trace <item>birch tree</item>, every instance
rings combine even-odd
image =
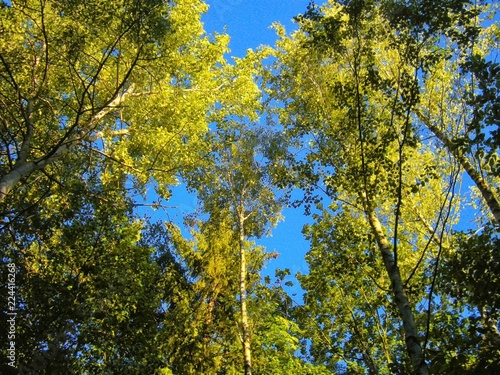
[[[446,237],[454,210],[453,200],[457,167],[447,156],[422,141],[414,115],[420,99],[419,75],[421,67],[409,56],[414,49],[429,47],[400,30],[393,30],[382,3],[345,2],[341,4],[332,1],[319,8],[312,3],[304,15],[296,18],[301,29],[287,38],[283,29],[277,27],[281,39],[277,44],[276,74],[269,80],[271,95],[280,100],[284,109],[277,109],[285,132],[294,143],[295,153],[300,157],[290,166],[304,183],[312,185],[306,193],[322,190],[324,198],[331,198],[331,203],[325,204],[317,218],[317,230],[330,222],[329,215],[340,218],[350,217],[354,220],[364,219],[366,231],[362,238],[367,247],[353,244],[347,238],[341,241],[333,232],[329,238],[327,229],[311,232],[312,244],[310,263],[325,264],[316,257],[330,249],[330,260],[350,248],[358,248],[358,252],[375,257],[372,275],[379,275],[378,266],[384,270],[385,281],[366,280],[373,288],[389,292],[391,305],[384,308],[389,317],[394,311],[402,326],[400,344],[405,350],[386,349],[386,353],[407,353],[410,365],[402,371],[428,375],[429,367],[425,359],[426,332],[418,318],[419,303],[427,291],[422,279],[432,282],[432,261],[440,256],[440,250],[430,240],[435,234]],[[376,373],[382,370],[372,363],[373,356],[366,345],[358,349],[365,365]],[[420,297],[410,298],[413,282],[417,284]],[[352,306],[351,310],[353,319],[361,312]],[[392,360],[389,355],[387,362],[405,363],[405,359]],[[364,337],[355,332],[348,333],[361,341]],[[379,301],[370,316],[381,307]],[[331,232],[343,230],[337,227],[330,227]],[[363,291],[373,299],[373,291]],[[382,341],[386,334],[379,334]],[[309,295],[314,299],[314,290]]]
[[[262,236],[273,225],[279,220],[280,204],[270,186],[263,166],[259,163],[258,159],[263,157],[259,151],[264,144],[264,136],[253,132],[247,125],[230,120],[226,123],[220,123],[218,129],[210,137],[210,143],[214,145],[212,150],[213,162],[191,174],[189,182],[198,195],[204,212],[210,215],[210,220],[224,222],[228,220],[232,224],[235,236],[234,251],[239,254],[238,268],[241,335],[244,363],[244,372],[248,375],[252,373],[252,354],[251,345],[252,325],[248,307],[248,285],[247,242],[249,238]]]
[[[142,183],[153,175],[160,184],[169,184],[176,181],[174,176],[181,164],[193,162],[196,148],[183,147],[190,142],[195,143],[207,129],[206,114],[215,101],[215,93],[221,88],[214,78],[217,74],[216,64],[221,63],[228,39],[223,36],[209,38],[204,32],[200,18],[207,6],[198,0],[189,0],[172,3],[160,0],[136,2],[126,1],[69,1],[12,1],[0,10],[2,39],[0,54],[1,136],[0,199],[9,212],[13,204],[5,201],[14,189],[21,195],[27,183],[36,178],[56,178],[48,167],[63,162],[69,153],[83,148],[88,155],[102,155]]]
[[[280,186],[291,183],[305,190],[305,204],[317,204],[315,223],[304,232],[312,242],[308,259],[312,273],[300,277],[306,290],[306,306],[313,318],[318,317],[331,336],[315,334],[311,351],[329,363],[348,363],[347,371],[369,371],[373,373],[396,371],[395,364],[405,366],[404,351],[412,365],[398,371],[426,374],[433,368],[443,372],[442,364],[467,371],[491,359],[492,351],[479,361],[467,357],[462,334],[444,323],[445,317],[460,321],[464,306],[457,302],[455,309],[450,307],[458,291],[474,300],[473,284],[480,288],[472,278],[453,281],[443,265],[461,264],[477,250],[477,244],[486,242],[488,249],[496,243],[494,229],[498,208],[497,87],[495,54],[498,44],[498,26],[496,21],[486,21],[489,13],[493,18],[494,8],[478,6],[470,2],[328,1],[321,8],[311,2],[306,13],[295,18],[300,29],[289,37],[278,25],[277,62],[272,68],[267,82],[270,95],[284,107],[275,109],[295,157],[282,158],[276,163],[288,166],[288,172],[278,176]],[[459,183],[463,169],[476,186],[478,200],[486,207],[479,217],[484,235],[469,233],[470,252],[450,235],[450,229],[457,218]],[[495,309],[489,307],[475,315],[490,339],[483,340],[486,348],[496,340]],[[463,355],[461,364],[450,359],[452,349],[440,350],[433,323],[447,331]],[[389,291],[392,305],[386,305],[375,296]],[[402,324],[401,338],[393,342],[396,332],[397,320]],[[349,303],[348,295],[351,288],[355,306]],[[379,267],[384,269],[385,281],[380,279]],[[304,322],[314,331],[309,315]],[[322,198],[331,202],[318,204]],[[358,225],[346,232],[355,221]],[[469,334],[476,340],[472,327]]]

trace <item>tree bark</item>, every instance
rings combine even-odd
[[[482,320],[485,328],[486,328],[486,332],[483,336],[483,340],[488,337],[497,347],[500,347],[500,332],[497,326],[497,320],[493,319],[490,314],[486,306],[481,306],[480,308]]]
[[[244,246],[245,237],[244,224],[244,213],[241,209],[239,213],[239,241],[240,263],[240,294],[241,314],[242,326],[243,340],[242,340],[244,356],[244,371],[245,375],[252,375],[251,353],[250,336],[250,331],[248,318],[247,305],[246,276],[247,272],[245,251]]]
[[[36,161],[24,162],[16,163],[11,171],[5,175],[0,179],[0,202],[4,200],[5,198],[16,185],[24,178],[28,177],[34,172],[42,169],[49,164],[60,157],[64,153],[68,147],[68,144],[64,144],[59,146],[51,157],[40,159]]]
[[[389,242],[384,233],[382,225],[379,220],[374,211],[369,205],[365,194],[363,194],[363,198],[365,205],[365,213],[376,239],[378,247],[382,256],[385,268],[391,281],[391,285],[394,297],[394,301],[397,307],[403,323],[406,347],[414,368],[415,374],[422,375],[429,375],[430,373],[427,365],[425,362],[422,348],[420,343],[412,309],[408,298],[405,292],[404,287],[399,268],[395,262],[394,256]]]

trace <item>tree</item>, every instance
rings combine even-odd
[[[192,188],[196,190],[204,212],[210,215],[210,220],[217,222],[230,222],[235,232],[235,241],[233,245],[239,256],[239,292],[242,338],[245,374],[252,374],[251,335],[250,320],[248,314],[247,301],[248,291],[247,284],[248,272],[246,243],[248,238],[261,236],[265,234],[270,225],[274,225],[279,220],[280,204],[268,183],[264,167],[256,160],[260,147],[265,144],[264,138],[266,134],[260,134],[243,123],[230,120],[226,123],[220,123],[217,130],[209,137],[209,143],[214,145],[211,155],[214,159],[210,164],[205,165],[190,173],[188,182]]]
[[[38,204],[32,206],[11,222],[4,223],[0,237],[2,248],[2,268],[9,262],[16,266],[16,349],[19,370],[24,373],[77,373],[92,372],[138,373],[153,372],[159,364],[155,357],[156,313],[160,304],[159,286],[160,270],[153,257],[153,248],[139,241],[145,225],[131,214],[133,205],[119,186],[110,182],[103,184],[99,177],[100,165],[95,162],[87,167],[85,175],[77,173],[70,167],[60,174],[60,184],[51,187],[51,194]],[[2,296],[7,296],[5,292],[7,273],[2,269]],[[6,323],[5,315],[7,304],[2,304],[2,325]],[[78,166],[78,161],[72,160],[72,167]],[[2,347],[2,359],[6,348]]]
[[[285,281],[290,274],[288,269],[282,270],[276,269],[273,283],[270,277],[266,277],[263,283],[257,284],[251,295],[251,308],[254,324],[253,346],[255,372],[261,374],[272,374],[283,375],[292,373],[312,375],[332,374],[326,367],[311,362],[306,358],[297,354],[305,335],[295,320],[296,310],[300,309],[282,286],[293,286],[292,281]]]
[[[136,193],[145,195],[147,183],[154,177],[158,194],[168,198],[170,185],[176,182],[179,169],[198,160],[203,149],[200,144],[208,129],[209,113],[220,98],[228,97],[225,79],[218,80],[228,39],[222,35],[211,37],[205,34],[200,18],[207,5],[199,1],[78,1],[14,1],[2,4],[0,12],[2,39],[0,55],[0,189],[2,278],[6,277],[5,263],[16,263],[19,314],[24,320],[18,325],[19,367],[25,371],[47,373],[101,372],[130,373],[152,373],[169,363],[160,353],[157,338],[161,304],[160,281],[172,288],[177,284],[165,274],[154,256],[158,242],[147,243],[140,238],[152,228],[134,215]],[[165,267],[169,271],[180,268],[171,260]],[[2,325],[5,311],[2,306]],[[159,258],[170,258],[164,253]]]
[[[498,354],[493,348],[498,338],[498,318],[494,305],[479,300],[485,286],[483,278],[476,276],[494,272],[499,262],[491,255],[486,267],[472,261],[477,254],[478,245],[488,255],[488,249],[496,247],[498,234],[498,221],[500,217],[498,167],[499,150],[498,137],[498,65],[495,54],[498,49],[498,23],[496,19],[497,7],[486,2],[481,6],[465,1],[452,3],[444,2],[437,4],[451,9],[446,17],[431,17],[429,12],[435,12],[436,4],[422,4],[418,16],[415,8],[402,6],[395,14],[391,9],[392,22],[408,32],[416,39],[434,45],[435,53],[431,55],[424,48],[412,50],[411,59],[423,67],[420,100],[414,111],[415,121],[421,124],[423,136],[433,135],[462,168],[473,183],[472,195],[481,209],[477,217],[478,227],[470,229],[465,233],[456,232],[451,246],[446,248],[440,275],[443,279],[438,281],[444,294],[454,302],[462,316],[450,309],[448,319],[457,319],[466,331],[459,340],[459,333],[450,344],[460,353],[459,359],[448,363],[453,369],[462,366],[461,372],[489,371],[493,373],[498,372],[498,363],[493,360]],[[497,284],[494,279],[487,279],[488,289]],[[399,11],[407,13],[404,21],[398,17]],[[470,351],[475,353],[475,359],[470,361]],[[447,347],[444,343],[439,348]],[[441,359],[442,351],[438,350]]]
[[[164,295],[165,315],[158,341],[163,343],[162,348],[169,363],[168,367],[173,373],[194,374],[244,373],[241,351],[242,333],[238,317],[240,313],[240,293],[239,276],[240,270],[238,266],[240,255],[235,249],[239,240],[232,222],[219,216],[197,221],[191,215],[187,220],[191,228],[192,240],[186,240],[179,229],[168,224],[178,263],[183,270],[176,279],[181,281],[177,287],[167,290]],[[291,317],[292,301],[281,286],[289,272],[277,272],[277,280],[272,284],[270,279],[261,284],[260,273],[265,262],[272,258],[272,254],[265,252],[263,248],[250,241],[245,241],[247,268],[246,288],[248,297],[248,313],[251,332],[251,349],[252,371],[259,373],[286,374],[293,372],[304,374],[325,374],[329,372],[321,366],[313,365],[296,356],[302,333]]]
[[[366,1],[356,0],[328,1],[321,8],[311,2],[306,12],[295,19],[300,29],[289,37],[279,25],[277,48],[252,51],[231,65],[224,60],[228,36],[205,34],[199,17],[208,7],[199,0],[71,0],[22,0],[0,3],[0,257],[0,299],[15,294],[17,311],[16,340],[19,370],[28,373],[210,374],[265,373],[275,374],[494,373],[499,372],[499,227],[499,65],[495,58],[500,37],[494,4],[478,6],[470,0]],[[297,276],[306,294],[300,307],[282,289],[289,271],[277,271],[275,282],[261,280],[260,270],[271,255],[255,242],[280,221],[281,193],[313,216],[313,223],[303,228],[311,247],[306,258],[311,272]],[[137,207],[153,188],[160,199],[169,199],[171,186],[182,179],[200,200],[199,212],[187,217],[188,234],[170,222],[153,222],[140,216]],[[463,203],[479,205],[477,227],[455,231]],[[262,100],[269,106],[268,127],[255,124],[263,113]],[[293,186],[304,190],[303,199],[291,200]],[[468,199],[464,173],[476,185]],[[273,64],[265,70],[262,60],[273,52]],[[14,265],[16,281],[15,293],[8,282]],[[3,328],[9,304],[3,302],[1,311]],[[9,353],[2,346],[0,359]]]
[[[500,369],[500,363],[498,359],[498,345],[500,338],[498,327],[499,316],[498,293],[499,281],[497,276],[500,263],[498,257],[498,229],[493,226],[486,226],[482,231],[474,233],[473,231],[455,233],[452,250],[446,249],[449,254],[443,261],[439,270],[439,285],[443,293],[443,300],[449,301],[450,305],[434,318],[436,329],[442,332],[450,325],[461,327],[454,336],[444,339],[437,345],[433,345],[433,363],[445,371],[454,370],[469,374],[477,374],[481,373],[494,374]],[[455,352],[454,358],[446,357],[446,352],[451,350]]]
[[[207,6],[197,0],[186,0],[172,4],[164,0],[136,1],[91,1],[13,1],[1,9],[3,41],[0,58],[1,78],[0,88],[2,109],[1,124],[0,200],[8,212],[15,204],[6,200],[9,196],[23,194],[28,183],[37,178],[51,178],[45,172],[48,166],[62,162],[78,147],[84,148],[88,154],[102,154],[143,183],[153,174],[160,185],[175,183],[174,173],[181,165],[196,160],[196,147],[185,147],[191,142],[194,146],[207,129],[206,114],[216,100],[215,95],[221,88],[215,78],[228,40],[222,35],[212,39],[205,35],[200,20],[200,14]]]
[[[473,2],[465,0],[454,2],[443,1],[431,4],[424,1],[411,5],[407,5],[397,2],[388,2],[385,8],[388,19],[394,27],[418,41],[423,46],[432,45],[436,53],[430,54],[428,48],[416,48],[408,52],[414,64],[422,66],[422,77],[421,81],[423,98],[413,111],[414,117],[429,130],[458,162],[476,186],[484,203],[495,221],[500,221],[500,203],[497,192],[498,172],[496,166],[498,158],[498,123],[498,89],[500,84],[497,76],[498,64],[493,60],[492,49],[498,48],[498,29],[496,21],[489,25],[487,20],[495,17],[496,8],[494,4],[478,6]],[[442,8],[443,12],[437,12],[436,7]],[[438,44],[440,38],[444,43]]]
[[[394,315],[404,327],[402,337],[394,342],[397,347],[402,345],[406,350],[385,350],[385,353],[407,353],[412,367],[403,368],[402,372],[430,373],[425,358],[425,348],[429,338],[430,311],[435,300],[436,268],[443,254],[442,248],[454,216],[457,173],[458,169],[447,156],[424,138],[425,131],[418,117],[419,108],[428,99],[424,80],[431,54],[435,52],[435,39],[418,39],[407,29],[394,27],[384,3],[345,2],[341,4],[331,1],[319,9],[311,4],[305,15],[297,17],[300,29],[289,38],[278,28],[276,73],[269,80],[271,95],[284,107],[276,110],[298,158],[290,166],[301,186],[310,184],[306,194],[317,194],[314,189],[323,191],[323,197],[331,199],[332,203],[320,208],[317,223],[308,233],[313,242],[309,259],[311,267],[321,267],[317,274],[302,278],[307,284],[308,295],[326,304],[333,298],[331,288],[326,288],[324,297],[315,295],[322,276],[341,288],[343,282],[353,286],[352,293],[363,293],[368,297],[356,303],[356,307],[342,304],[346,297],[338,295],[333,303],[339,303],[350,311],[351,329],[345,336],[362,343],[374,333],[382,343],[388,332],[397,333]],[[360,356],[354,359],[375,373],[388,366],[379,364],[383,354],[370,353],[366,345],[357,346]],[[395,327],[376,333],[377,313],[383,313],[385,322]],[[390,291],[391,305],[376,299],[376,291]],[[344,264],[340,271],[327,273],[332,261]],[[360,220],[365,223],[354,230],[344,232],[349,223]],[[368,275],[378,275],[377,266],[385,270],[385,283]],[[419,310],[424,303],[429,313],[423,320],[419,316]],[[372,331],[356,330],[360,318]],[[413,55],[415,50],[428,58],[425,65]],[[309,195],[305,202],[318,202],[321,197]],[[331,305],[322,307],[318,314],[327,314],[328,308],[337,309]],[[360,237],[352,239],[345,233],[359,232]],[[393,362],[405,364],[404,356]],[[346,255],[351,252],[356,255],[351,259]],[[378,363],[373,363],[374,356],[379,357]],[[379,254],[373,259],[375,248]]]
[[[238,326],[234,323],[237,318],[238,270],[234,265],[238,263],[238,255],[233,250],[235,238],[232,226],[225,222],[203,222],[190,218],[193,225],[190,230],[193,237],[190,241],[183,237],[179,229],[169,223],[168,228],[177,260],[180,269],[176,272],[180,281],[165,291],[163,299],[165,308],[163,327],[159,335],[169,368],[175,373],[192,374],[204,373],[215,374],[225,371],[230,373],[239,372]]]

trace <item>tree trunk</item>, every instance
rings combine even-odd
[[[242,339],[244,359],[244,371],[245,375],[251,375],[252,373],[251,357],[250,334],[246,300],[247,302],[246,279],[247,272],[245,251],[244,246],[245,237],[244,224],[244,220],[242,211],[239,218],[239,241],[240,263],[240,294],[241,314],[243,341]]]
[[[54,154],[50,157],[35,161],[16,163],[11,171],[10,171],[0,179],[0,202],[2,202],[5,198],[16,185],[24,178],[28,177],[34,172],[42,169],[60,156],[67,148],[66,144],[64,144],[58,148]]]
[[[412,362],[415,373],[419,375],[429,375],[429,370],[427,365],[424,360],[423,351],[419,341],[417,330],[412,309],[405,291],[399,268],[395,262],[391,246],[383,231],[382,225],[372,208],[368,205],[366,195],[362,194],[365,204],[365,213],[375,236],[380,251],[382,256],[385,268],[391,281],[391,285],[394,296],[394,301],[397,306],[402,321],[405,334],[405,342],[408,353]]]
[[[488,338],[498,347],[500,347],[500,332],[497,326],[497,320],[491,317],[490,313],[485,305],[480,307],[482,321],[485,328],[486,328],[486,332],[482,335],[483,339]]]

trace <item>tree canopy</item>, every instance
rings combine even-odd
[[[294,18],[296,30],[290,33],[275,23],[276,45],[248,50],[246,56],[228,59],[229,34],[205,32],[201,17],[209,8],[202,0],[19,0],[0,3],[0,327],[0,373],[20,374],[478,374],[500,373],[500,102],[499,23],[496,3],[471,1],[328,0],[321,4],[312,3]],[[310,246],[304,260],[309,271],[293,275],[289,269],[276,269],[273,277],[263,271],[278,256],[291,259],[286,247],[266,250],[262,241],[277,225],[288,226],[282,211],[285,206],[311,216],[302,233]],[[175,185],[184,186],[198,204],[179,221],[170,212]],[[293,285],[302,296],[288,294]]]

